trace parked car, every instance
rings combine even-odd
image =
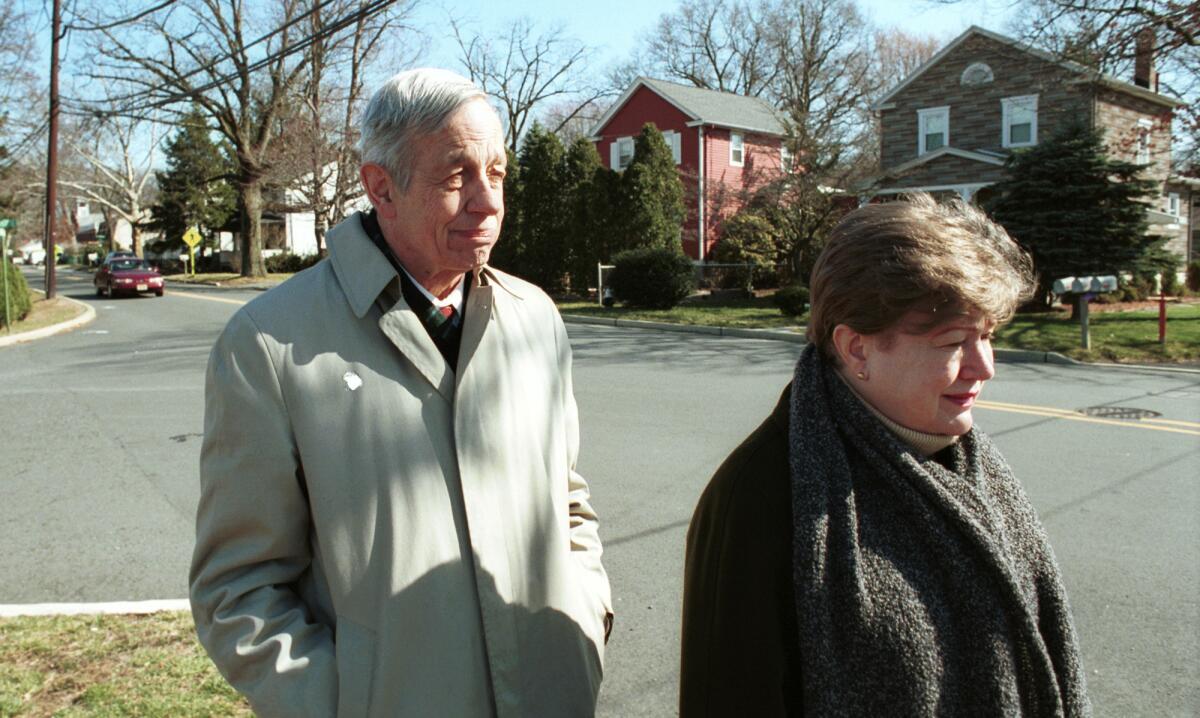
[[[46,253],[44,249],[40,248],[27,250],[24,254],[24,263],[27,265],[43,265],[45,262]]]
[[[133,293],[152,292],[159,297],[163,296],[165,283],[161,274],[144,260],[135,258],[118,258],[107,260],[95,273],[93,281],[97,296],[114,296],[118,293]]]

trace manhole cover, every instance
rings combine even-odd
[[[1076,410],[1086,416],[1127,420],[1135,420],[1161,417],[1160,413],[1154,411],[1129,407],[1105,406],[1095,406]]]

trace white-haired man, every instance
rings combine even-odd
[[[506,155],[500,123],[480,90],[458,75],[438,69],[398,74],[374,95],[363,115],[361,181],[374,209],[351,217],[328,232],[330,257],[238,310],[222,333],[209,360],[196,544],[190,577],[193,611],[200,639],[222,673],[263,716],[575,716],[593,714],[612,605],[587,484],[575,471],[578,432],[567,335],[552,302],[537,288],[485,265],[501,226]]]

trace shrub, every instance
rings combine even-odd
[[[1164,295],[1173,296],[1178,296],[1181,292],[1182,287],[1178,279],[1178,272],[1176,267],[1171,267],[1162,271],[1161,278],[1161,290]]]
[[[4,289],[0,286],[0,326],[7,326],[24,318],[29,312],[31,308],[31,301],[30,292],[24,277],[18,268],[10,262],[0,259],[0,271],[3,275],[2,279],[7,286],[7,295],[8,299],[6,304],[3,295]]]
[[[695,272],[692,262],[678,251],[664,248],[643,248],[625,251],[614,257],[614,267],[608,279],[616,297],[631,306],[637,307],[666,309],[676,305],[695,290]]]
[[[780,289],[773,296],[774,303],[784,315],[797,317],[803,314],[807,307],[810,296],[809,289],[799,285],[792,285]]]
[[[273,273],[296,273],[315,265],[320,259],[320,254],[298,255],[285,252],[266,258],[265,265],[268,272]]]
[[[714,257],[717,262],[749,265],[748,269],[736,271],[735,286],[751,288],[753,284],[768,282],[773,274],[778,252],[775,228],[768,219],[749,212],[742,212],[724,221],[721,238],[714,251]]]

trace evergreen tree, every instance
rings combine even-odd
[[[561,290],[567,270],[568,253],[567,248],[567,192],[565,186],[564,148],[556,135],[536,123],[524,138],[520,153],[521,177],[520,202],[522,219],[520,255],[518,265],[525,278],[549,291]]]
[[[984,207],[1032,256],[1039,275],[1039,294],[1044,302],[1055,279],[1066,276],[1107,274],[1144,269],[1145,262],[1157,256],[1165,239],[1147,236],[1146,205],[1155,189],[1155,183],[1138,177],[1143,166],[1107,157],[1101,132],[1078,123],[1066,127],[1052,138],[1026,150],[1014,152],[1006,163],[1006,179],[994,185],[994,196]]]
[[[516,154],[510,149],[506,149],[507,161],[503,187],[505,212],[499,239],[493,247],[488,263],[492,266],[510,273],[520,275],[519,266],[521,251],[522,216],[521,209],[521,168]]]
[[[568,219],[564,233],[564,240],[567,246],[572,291],[583,294],[596,279],[596,265],[602,259],[601,252],[605,223],[593,212],[597,183],[603,181],[596,177],[598,173],[609,172],[603,165],[594,144],[585,137],[579,137],[570,146],[564,159],[563,186],[567,205],[564,215]]]
[[[228,180],[235,170],[227,152],[212,140],[205,114],[193,107],[165,149],[167,170],[156,173],[160,196],[152,209],[154,225],[163,232],[163,238],[170,244],[178,244],[189,226],[197,226],[206,240],[215,240],[218,229],[227,223],[237,209],[237,192]]]
[[[636,139],[633,160],[624,173],[622,180],[626,222],[623,231],[621,250],[642,247],[660,247],[681,251],[681,227],[685,217],[684,192],[670,149],[661,133],[653,124],[647,123]]]

